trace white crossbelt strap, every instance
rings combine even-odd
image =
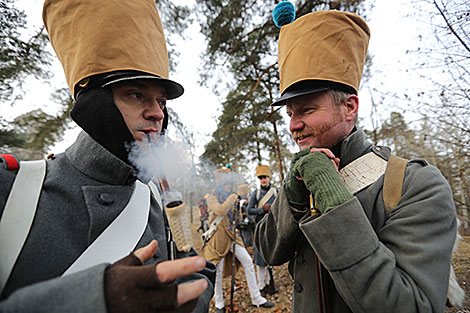
[[[384,174],[387,166],[387,161],[372,152],[369,152],[345,166],[339,173],[342,180],[349,192],[354,195],[356,193],[370,185],[379,179],[382,174]]]
[[[271,187],[268,191],[263,197],[260,201],[258,205],[258,208],[262,208],[265,203],[273,196],[271,195],[277,195],[275,194],[276,190],[275,189]]]
[[[136,180],[135,188],[128,204],[120,214],[64,273],[63,276],[73,273],[101,263],[113,263],[118,260],[127,255],[133,250],[139,241],[146,227],[148,220],[150,205],[150,190],[148,186]]]
[[[0,223],[0,294],[1,294],[25,242],[34,219],[37,205],[46,171],[46,164],[45,160],[40,160],[36,161],[24,161],[20,162],[20,167],[7,200]]]
[[[161,210],[163,210],[163,205],[160,193],[157,188],[156,184],[152,181],[151,180],[148,184],[149,187],[155,200],[156,200],[159,205]]]
[[[218,216],[214,219],[210,225],[208,230],[201,235],[203,243],[204,246],[211,238],[215,233],[217,229],[218,226],[225,216],[226,215],[221,215],[223,216]]]

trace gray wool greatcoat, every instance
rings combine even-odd
[[[280,265],[289,261],[289,271],[293,279],[292,313],[318,312],[318,299],[314,261],[315,252],[324,268],[323,273],[327,280],[331,311],[339,313],[350,312],[397,312],[401,313],[426,312],[444,312],[448,285],[452,249],[456,234],[456,214],[451,189],[439,170],[422,160],[412,160],[407,165],[401,199],[387,219],[382,194],[383,176],[370,186],[359,192],[350,200],[334,208],[324,215],[310,216],[309,210],[298,210],[289,206],[284,187],[280,191],[269,212],[257,226],[255,232],[255,242],[265,260],[271,265]],[[344,140],[341,147],[341,168],[371,150],[388,159],[390,153],[388,148],[374,147],[366,140],[363,132],[359,129]]]
[[[0,312],[106,312],[104,289],[104,272],[109,264],[100,264],[86,270],[63,277],[61,275],[119,214],[127,204],[132,194],[135,180],[132,175],[133,169],[105,149],[83,131],[75,143],[54,159],[47,160],[47,171],[36,214],[30,233],[4,290],[0,304]],[[150,262],[164,261],[168,258],[162,210],[152,196],[148,224],[136,248],[143,247],[155,238],[159,243],[157,253]],[[2,212],[17,171],[7,170],[0,167],[0,217]],[[213,292],[212,284],[208,281],[208,287],[198,301],[197,312],[207,312]],[[179,280],[185,281],[206,277],[198,273]]]

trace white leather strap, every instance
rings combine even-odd
[[[369,152],[345,166],[339,173],[342,180],[349,192],[354,195],[356,193],[370,185],[379,179],[385,172],[388,162],[372,152]]]
[[[150,207],[150,191],[148,186],[136,180],[135,188],[128,204],[120,214],[63,274],[63,276],[71,274],[101,263],[113,263],[132,252],[140,239],[147,225]]]
[[[33,222],[46,171],[46,164],[45,160],[39,160],[37,161],[22,161],[5,206],[0,222],[0,294],[1,294],[25,242]]]
[[[204,246],[212,237],[215,233],[217,229],[218,226],[225,216],[226,215],[221,215],[223,216],[218,216],[214,219],[210,225],[208,230],[201,235],[203,243]]]
[[[265,203],[274,195],[275,195],[276,190],[272,186],[268,191],[263,197],[260,201],[258,205],[258,208],[262,208]]]
[[[156,185],[153,181],[151,181],[148,183],[148,187],[149,185],[151,191],[154,198],[157,202],[159,205],[161,210],[163,210],[163,205],[160,193]]]

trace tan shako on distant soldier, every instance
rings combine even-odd
[[[374,146],[366,139],[366,135],[357,125],[359,102],[359,88],[367,53],[370,31],[366,22],[356,14],[334,10],[312,12],[295,19],[295,9],[289,1],[281,1],[273,12],[275,23],[280,27],[279,44],[280,97],[272,104],[285,106],[290,122],[290,132],[300,151],[293,156],[288,174],[270,210],[258,224],[255,231],[255,243],[267,264],[280,265],[290,261],[289,267],[293,282],[291,312],[321,312],[336,313],[359,312],[444,312],[447,299],[452,251],[457,231],[456,213],[450,186],[437,168],[420,159],[406,160],[392,155],[388,147]],[[453,294],[449,299],[456,305],[460,301]]]

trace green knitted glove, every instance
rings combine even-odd
[[[303,181],[308,189],[314,197],[317,209],[323,214],[335,207],[353,198],[353,195],[347,190],[339,176],[331,160],[323,153],[318,151],[304,156],[299,160],[296,163],[294,167],[294,173],[298,176],[302,177]]]
[[[308,206],[309,196],[309,192],[306,187],[303,181],[297,179],[294,170],[297,161],[309,153],[310,148],[307,148],[296,153],[291,160],[291,167],[284,185],[285,190],[289,203],[293,206],[298,208],[302,208]],[[298,173],[297,176],[301,176]]]

